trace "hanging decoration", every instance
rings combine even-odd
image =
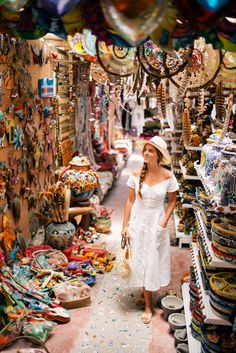
[[[228,90],[235,89],[236,87],[236,53],[226,51],[226,52],[223,53],[223,59],[220,71],[216,79],[216,83],[217,82],[221,81],[224,89],[230,89]]]
[[[143,0],[138,2],[134,0],[130,1],[122,1],[122,5],[119,0],[102,0],[101,5],[104,15],[109,25],[119,33],[127,42],[133,46],[136,46],[146,39],[148,35],[154,31],[161,19],[162,14],[166,4],[166,0]]]
[[[125,77],[133,74],[137,69],[136,52],[136,48],[125,48],[114,46],[107,46],[105,51],[100,49],[99,43],[97,40],[96,46],[98,62],[107,73],[112,75],[116,75],[121,77]]]
[[[98,64],[92,63],[90,69],[90,73],[93,79],[100,84],[104,85],[106,84],[108,80],[108,76],[107,74],[102,67]]]
[[[170,79],[178,88],[182,86],[182,82],[183,82],[187,79],[187,88],[184,84],[185,89],[194,90],[200,88],[204,88],[208,87],[212,83],[213,83],[220,70],[221,65],[222,61],[222,54],[220,50],[214,50],[211,45],[205,43],[203,39],[199,39],[194,41],[194,49],[188,60],[188,64],[185,69],[178,73],[177,75],[170,77]]]
[[[175,75],[184,69],[187,64],[187,55],[190,50],[185,50],[173,51],[169,53],[166,53],[153,42],[154,41],[149,40],[138,48],[138,58],[141,65],[143,69],[147,74],[159,79],[166,78]]]
[[[85,29],[84,28],[83,33],[77,33],[73,36],[68,35],[67,39],[69,44],[74,52],[78,54],[83,56],[86,60],[93,62],[96,62],[96,45],[95,47],[96,38],[93,34],[92,36],[91,30]]]
[[[55,15],[60,17],[67,13],[79,4],[80,0],[42,0],[40,1],[42,5],[47,11],[55,16]]]
[[[199,32],[202,32],[213,25],[215,23],[223,16],[225,15],[230,8],[230,5],[234,3],[234,0],[227,1],[226,0],[215,2],[211,6],[209,1],[192,0],[191,3],[187,0],[174,0],[176,6],[185,19],[191,24],[191,27]],[[212,9],[209,10],[210,5]]]

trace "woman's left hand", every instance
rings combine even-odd
[[[167,222],[164,222],[164,221],[160,223],[160,226],[165,229],[166,227],[167,229]]]

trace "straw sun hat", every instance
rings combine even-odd
[[[137,147],[143,152],[144,146],[147,144],[149,144],[153,146],[157,149],[162,153],[163,157],[162,163],[166,165],[169,165],[171,162],[171,157],[168,151],[166,142],[159,136],[155,136],[148,140],[137,140],[136,143]]]

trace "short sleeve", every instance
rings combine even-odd
[[[131,174],[127,182],[127,186],[131,187],[131,188],[135,189],[136,185],[135,182],[135,178],[133,174]]]
[[[170,178],[167,190],[167,192],[174,192],[178,190],[179,189],[179,185],[177,180],[175,176],[174,176]]]

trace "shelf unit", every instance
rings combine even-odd
[[[185,149],[189,151],[202,151],[202,146],[184,146]]]
[[[192,240],[192,235],[190,234],[188,235],[183,232],[178,231],[179,218],[176,213],[175,211],[174,214],[174,219],[176,235],[176,238],[179,239],[179,248],[183,247],[182,246],[182,244],[191,244]]]
[[[233,206],[224,206],[220,205],[220,197],[216,195],[215,191],[214,190],[214,186],[213,182],[209,181],[204,175],[203,170],[197,162],[197,160],[194,164],[194,166],[198,176],[202,183],[207,194],[211,199],[211,202],[212,206],[216,212],[235,214],[236,214],[236,204]]]
[[[216,257],[212,248],[212,244],[210,240],[208,239],[206,229],[204,223],[202,219],[201,213],[198,211],[195,212],[195,213],[198,223],[200,227],[200,230],[204,245],[205,249],[209,259],[209,266],[219,268],[236,269],[236,265],[225,261],[220,259]]]
[[[182,161],[180,160],[179,162],[182,173],[183,173],[184,179],[189,180],[200,180],[199,176],[197,176],[187,175],[186,170],[186,169],[183,165]]]
[[[182,208],[194,208],[192,204],[187,203],[183,203],[182,206]]]
[[[198,257],[198,250],[197,245],[193,243],[192,246],[192,251],[193,261],[196,272],[195,272],[199,287],[200,294],[201,296],[201,300],[203,308],[202,307],[203,314],[205,317],[204,323],[209,324],[217,325],[232,326],[232,324],[228,321],[215,314],[212,309],[210,304],[209,297],[207,293],[204,288],[202,280],[201,270]]]
[[[184,305],[184,310],[186,322],[186,326],[188,342],[189,353],[200,353],[201,349],[201,342],[194,338],[191,332],[191,319],[190,300],[189,289],[189,285],[188,283],[184,283],[182,286],[182,293]]]

